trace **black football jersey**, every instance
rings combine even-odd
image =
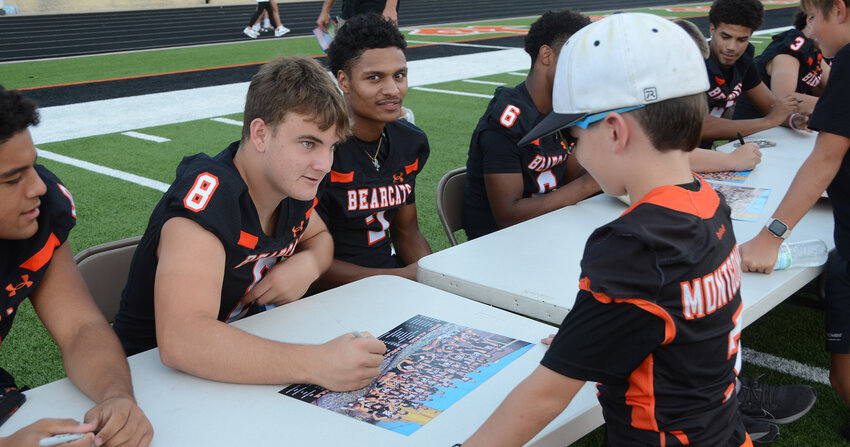
[[[812,88],[818,86],[822,77],[822,70],[821,63],[823,59],[821,52],[814,47],[814,42],[797,29],[791,29],[771,37],[772,41],[759,56],[755,58],[754,62],[761,79],[766,85],[770,86],[771,78],[766,69],[767,64],[780,54],[790,55],[799,61],[799,67],[795,92],[803,94],[811,94]],[[735,108],[734,119],[749,119],[764,116],[743,96]]]
[[[702,179],[689,185],[657,187],[617,219],[595,230],[588,240],[581,264],[582,270],[576,303],[565,319],[541,364],[577,380],[597,381],[610,445],[689,445],[712,446],[741,445],[745,439],[734,393],[740,364],[741,298],[740,256],[733,232],[729,206]]]
[[[417,127],[404,120],[386,123],[380,145],[388,150],[385,159],[378,170],[361,145],[352,137],[337,147],[328,184],[317,208],[334,239],[334,258],[361,266],[372,268],[395,268],[403,265],[392,255],[391,226],[397,210],[403,206],[415,203],[415,180],[427,161],[430,151],[426,135]]]
[[[303,201],[288,198],[281,201],[274,235],[270,237],[263,232],[255,206],[250,197],[248,189],[232,161],[240,142],[235,142],[213,158],[203,153],[184,158],[177,169],[175,180],[155,208],[132,261],[127,285],[123,292],[120,308],[115,320],[114,327],[128,355],[156,347],[154,303],[154,284],[158,260],[156,254],[162,226],[169,218],[178,217],[190,219],[217,237],[224,247],[226,259],[221,292],[221,302],[218,315],[220,321],[230,322],[261,309],[240,304],[240,300],[263,276],[268,269],[292,254],[306,227],[317,200]]]
[[[755,87],[761,82],[753,62],[754,48],[750,43],[744,53],[728,70],[720,67],[713,55],[705,60],[710,85],[707,93],[709,112],[712,116],[723,117],[724,113],[735,105],[735,101],[742,93]]]
[[[537,110],[524,83],[512,88],[498,87],[472,135],[468,154],[466,184],[463,211],[463,226],[471,239],[496,231],[498,227],[492,213],[484,181],[485,174],[520,173],[523,179],[523,198],[546,194],[564,185],[569,142],[564,141],[559,133],[543,137],[521,148],[516,145],[545,116]]]
[[[40,197],[40,213],[37,218],[38,228],[35,236],[22,240],[0,240],[0,273],[2,273],[2,307],[0,313],[0,343],[5,339],[12,325],[18,306],[32,291],[36,289],[47,270],[55,250],[65,242],[76,221],[76,211],[71,194],[54,174],[40,165],[35,165],[35,169],[47,188],[46,193]]]

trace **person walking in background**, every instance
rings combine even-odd
[[[375,13],[380,14],[392,21],[394,25],[398,26],[398,7],[401,0],[343,0],[341,18],[345,21],[357,15],[369,13]],[[322,9],[316,23],[323,31],[327,32],[330,21],[330,11],[336,0],[324,0]],[[337,23],[338,27],[342,26],[342,23]]]
[[[259,36],[259,32],[252,28],[262,13],[265,10],[269,17],[273,17],[275,21],[275,37],[279,37],[284,35],[291,30],[282,25],[276,3],[269,0],[257,0],[257,7],[248,24],[243,31],[244,34],[250,38],[254,39]]]

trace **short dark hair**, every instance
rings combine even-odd
[[[4,143],[20,132],[25,130],[30,126],[37,125],[40,119],[36,102],[25,96],[16,90],[7,90],[0,84],[0,144]]]
[[[807,23],[808,14],[802,9],[798,9],[795,13],[792,24],[795,29],[802,31],[806,27]]]
[[[644,107],[631,112],[641,126],[655,148],[661,151],[677,149],[689,152],[699,145],[701,139],[702,127],[707,109],[707,101],[705,92],[649,104]]]
[[[548,45],[554,49],[556,53],[559,53],[564,43],[575,33],[582,28],[590,23],[590,18],[567,8],[557,11],[548,10],[536,21],[532,24],[525,38],[524,47],[525,51],[531,56],[532,67],[536,61],[540,48],[544,45]]]
[[[334,78],[340,70],[348,73],[352,67],[366,50],[394,47],[398,48],[404,52],[406,48],[406,41],[397,27],[388,19],[376,13],[370,13],[357,16],[347,20],[337,33],[327,52],[329,68]]]
[[[749,28],[753,31],[757,30],[762,24],[764,17],[764,7],[760,0],[715,0],[712,4],[709,13],[709,22],[716,27],[723,23],[727,24],[743,26]]]
[[[275,126],[284,120],[286,113],[293,112],[311,116],[321,130],[326,130],[335,124],[338,138],[344,141],[350,134],[350,124],[346,105],[342,96],[333,80],[319,63],[308,57],[281,57],[262,66],[257,74],[253,76],[247,93],[243,119],[242,140],[247,141],[250,137],[250,123],[256,118],[261,118],[268,126]]]

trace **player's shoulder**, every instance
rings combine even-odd
[[[388,133],[392,136],[399,136],[405,140],[409,140],[414,142],[419,141],[423,141],[427,142],[427,136],[424,131],[414,124],[404,119],[399,119],[395,121],[386,123],[385,127]]]
[[[506,133],[524,136],[536,123],[540,114],[523,83],[515,87],[501,87],[497,88],[487,110],[485,118],[488,126]]]
[[[427,136],[423,130],[406,120],[401,119],[387,123],[385,128],[395,146],[399,142],[406,147],[413,148],[416,152],[418,157],[423,158],[427,158],[430,153],[430,147]]]
[[[74,200],[70,191],[55,174],[42,165],[35,164],[35,168],[37,173],[46,186],[46,192],[41,198],[40,213],[45,214],[50,223],[51,227],[55,227],[60,232],[67,233],[74,226],[76,219],[76,210]]]
[[[231,160],[236,148],[232,146],[214,157],[201,153],[185,157],[178,167],[175,180],[166,195],[167,205],[170,210],[189,212],[189,216],[201,216],[228,221],[241,214],[240,209],[240,197],[247,192],[247,186]]]
[[[814,50],[814,42],[802,32],[796,29],[790,29],[776,36],[770,46],[773,46],[775,51],[779,54],[788,54],[797,57],[808,57]]]

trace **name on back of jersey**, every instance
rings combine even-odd
[[[683,314],[686,319],[702,318],[713,313],[729,303],[740,289],[742,278],[740,252],[736,244],[728,257],[712,272],[704,276],[695,278],[690,281],[684,281],[680,283]]]

